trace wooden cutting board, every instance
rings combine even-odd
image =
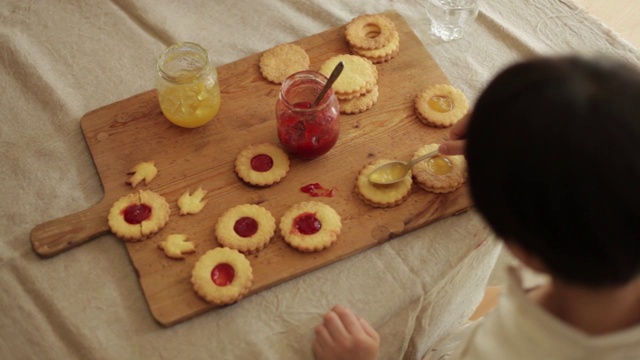
[[[402,17],[394,12],[386,12],[396,25],[401,39],[401,51],[397,57],[386,63],[378,65],[380,98],[372,109],[357,115],[341,115],[341,133],[338,143],[328,154],[311,161],[292,159],[290,172],[280,183],[268,188],[251,187],[239,180],[234,172],[235,156],[247,145],[265,142],[278,144],[274,109],[279,86],[265,81],[258,70],[259,53],[218,68],[222,95],[222,107],[216,118],[204,127],[184,130],[169,123],[160,112],[155,90],[145,92],[87,113],[79,122],[104,188],[104,199],[89,209],[38,225],[31,233],[33,249],[42,256],[52,256],[108,232],[107,213],[115,200],[133,191],[125,182],[130,176],[126,174],[137,162],[153,160],[160,172],[150,185],[136,188],[147,188],[164,195],[171,205],[171,218],[167,226],[150,239],[137,243],[125,243],[152,314],[159,323],[168,326],[215,308],[202,300],[193,291],[189,280],[191,269],[198,258],[208,250],[217,246],[214,230],[217,219],[228,208],[245,203],[258,204],[268,209],[278,220],[288,207],[298,202],[316,200],[330,204],[342,216],[343,230],[338,242],[330,248],[316,253],[301,253],[289,247],[278,233],[266,249],[248,257],[254,270],[254,283],[249,295],[309,272],[448,216],[464,211],[471,205],[468,189],[464,187],[452,193],[440,195],[425,192],[414,185],[409,199],[401,205],[390,209],[379,209],[366,206],[354,193],[354,181],[359,170],[368,162],[376,158],[409,159],[417,148],[428,143],[440,142],[448,135],[448,129],[436,129],[421,124],[414,115],[413,97],[428,85],[449,81]],[[342,26],[294,42],[309,53],[312,68],[317,70],[327,58],[349,52]],[[162,239],[172,233],[184,233],[196,244],[197,252],[182,260],[169,260],[157,246]],[[209,191],[205,198],[209,202],[200,214],[179,216],[176,200],[186,190],[195,190],[200,186]],[[334,189],[334,196],[313,198],[299,190],[310,182]]]

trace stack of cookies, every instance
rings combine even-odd
[[[333,89],[336,96],[340,102],[340,112],[346,114],[355,114],[363,112],[371,108],[377,101],[379,95],[377,82],[378,76],[378,71],[374,64],[369,60],[360,56],[348,54],[341,54],[333,57],[325,61],[320,68],[319,72],[328,77],[336,66],[342,61],[344,68],[341,74],[333,85]]]
[[[346,25],[345,36],[353,53],[371,60],[375,64],[386,62],[399,53],[400,46],[399,35],[393,22],[386,16],[379,14],[365,14],[357,17]]]

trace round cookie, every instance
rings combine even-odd
[[[311,252],[323,250],[336,242],[342,228],[341,219],[338,213],[330,206],[321,202],[313,201],[297,203],[287,209],[281,218],[279,227],[284,240],[291,246],[296,249],[303,252]]]
[[[344,68],[341,74],[332,86],[338,99],[344,100],[356,97],[371,91],[377,83],[378,73],[377,69],[371,61],[365,58],[356,55],[346,54],[332,56],[322,64],[319,71],[324,75],[328,77],[339,62],[344,63]]]
[[[444,193],[454,191],[464,184],[467,178],[467,164],[463,155],[448,156],[442,155],[438,155],[420,162],[415,165],[412,170],[412,175],[417,185],[427,191],[438,193]],[[428,144],[418,149],[413,155],[413,159],[438,149],[439,144]]]
[[[169,219],[170,211],[169,205],[164,197],[150,190],[141,190],[126,195],[117,200],[112,206],[108,215],[108,223],[112,232],[122,240],[135,242],[140,241],[154,234],[165,226]]]
[[[346,25],[345,30],[345,36],[351,47],[361,49],[378,49],[387,45],[397,33],[394,23],[386,16],[379,14],[365,14],[355,18]]]
[[[307,70],[310,64],[310,60],[308,54],[300,46],[289,43],[278,45],[264,52],[259,61],[259,67],[263,77],[269,81],[278,84],[282,83],[287,77],[296,72]]]
[[[211,303],[220,305],[233,303],[237,301],[247,294],[252,284],[253,278],[252,268],[249,261],[243,254],[236,250],[222,247],[218,247],[208,251],[198,259],[194,266],[192,271],[191,282],[196,293],[205,300]]]
[[[229,209],[219,217],[215,229],[216,238],[221,245],[246,253],[252,253],[261,250],[268,245],[275,232],[276,225],[276,221],[269,211],[260,206],[252,204],[242,204]]]
[[[412,185],[412,180],[411,176],[407,176],[401,181],[397,183],[385,185],[375,184],[369,181],[369,176],[375,168],[392,161],[385,159],[380,159],[364,166],[359,173],[356,179],[355,186],[355,190],[358,196],[367,204],[373,207],[391,207],[399,205],[407,199],[410,193]]]
[[[269,186],[280,181],[288,173],[290,166],[290,161],[288,156],[282,149],[275,145],[268,143],[251,145],[242,150],[236,157],[235,166],[235,170],[238,176],[244,181],[252,185],[259,186]]]
[[[451,126],[461,119],[467,112],[469,108],[468,102],[466,96],[459,90],[448,84],[437,84],[429,87],[418,93],[415,99],[415,110],[420,121],[427,125],[437,127],[447,127]]]

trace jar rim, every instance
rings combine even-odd
[[[317,81],[324,86],[329,79],[323,74],[317,71],[309,70],[303,70],[290,75],[282,83],[280,93],[280,97],[287,107],[293,108],[297,111],[304,113],[309,113],[324,109],[329,105],[333,96],[335,96],[333,88],[329,88],[329,89],[323,98],[315,107],[305,108],[294,107],[294,104],[288,101],[287,97],[284,95],[289,87],[297,81],[308,79]]]
[[[157,69],[159,74],[165,79],[172,82],[181,83],[190,81],[200,76],[209,64],[208,51],[199,44],[192,42],[177,42],[166,48],[159,57],[157,63]],[[196,65],[189,69],[176,71],[171,69],[167,69],[167,65],[177,60],[180,53],[188,54],[189,53],[197,58],[198,62],[190,62],[189,66]]]

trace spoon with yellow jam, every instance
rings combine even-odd
[[[393,184],[401,181],[404,179],[415,164],[426,159],[431,158],[439,154],[438,149],[421,156],[408,162],[400,161],[393,161],[382,165],[373,170],[369,175],[369,180],[371,183],[384,185]]]

